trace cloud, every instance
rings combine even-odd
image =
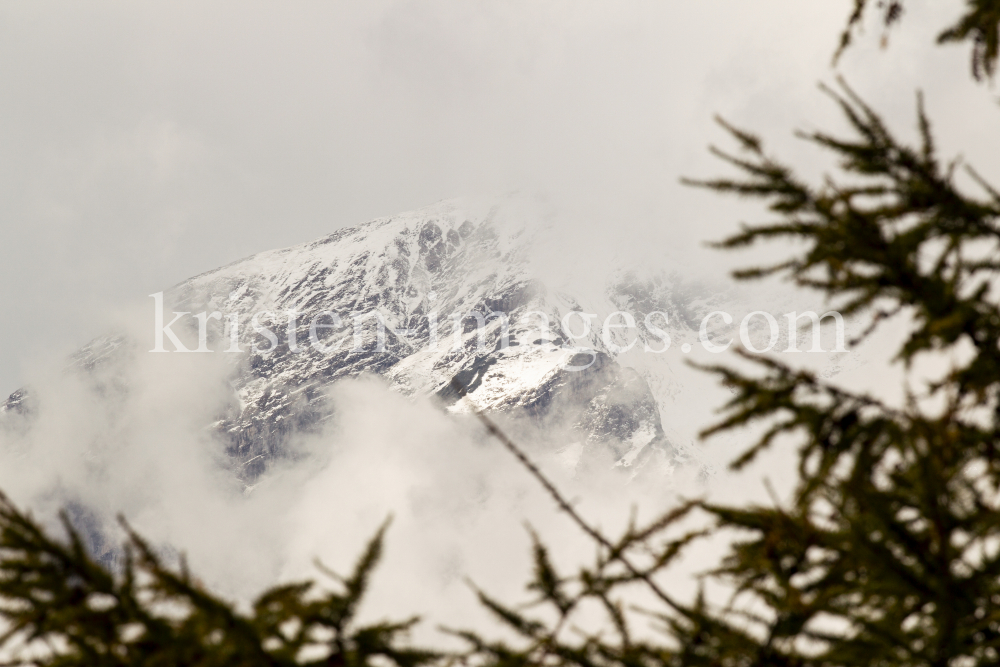
[[[436,622],[459,626],[487,621],[465,582],[469,579],[501,596],[519,599],[530,568],[528,522],[571,564],[590,557],[594,546],[562,515],[533,478],[471,418],[451,416],[429,400],[404,398],[373,377],[339,383],[330,390],[336,417],[322,433],[301,438],[295,445],[296,458],[274,467],[248,495],[238,486],[218,441],[206,426],[228,401],[227,368],[223,355],[154,355],[139,349],[86,375],[56,371],[33,387],[37,411],[30,430],[5,429],[0,436],[0,487],[54,528],[56,511],[70,505],[73,517],[110,544],[120,538],[114,519],[120,513],[145,536],[169,552],[184,551],[195,573],[215,590],[244,603],[267,586],[286,580],[322,577],[313,564],[315,558],[342,572],[348,569],[378,525],[392,514],[385,564],[379,570],[366,613],[374,617],[420,613],[433,621],[420,631],[425,639],[435,634]],[[525,441],[531,456],[594,523],[614,532],[622,528],[634,504],[645,518],[673,504],[684,473],[673,481],[656,474],[633,479],[613,469],[610,453],[593,452],[589,466],[570,468],[558,450]]]

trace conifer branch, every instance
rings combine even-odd
[[[451,383],[452,388],[466,401],[473,413],[486,429],[488,433],[498,440],[540,484],[554,500],[559,508],[568,515],[577,526],[597,543],[606,549],[608,554],[623,565],[632,576],[643,581],[654,595],[674,610],[681,611],[684,607],[671,598],[652,578],[649,572],[637,568],[625,555],[622,548],[616,546],[597,529],[591,526],[564,497],[553,484],[516,443],[500,429],[498,425],[476,406],[468,395],[465,385],[454,378]],[[671,513],[672,520],[676,520],[677,514]],[[689,509],[693,504],[684,508]]]

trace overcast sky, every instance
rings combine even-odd
[[[815,84],[835,78],[829,59],[852,1],[625,0],[366,0],[362,2],[7,2],[0,10],[0,395],[28,381],[32,363],[64,353],[103,331],[111,312],[189,277],[255,252],[311,240],[341,227],[460,195],[526,190],[546,192],[591,214],[578,232],[599,239],[629,229],[647,257],[658,262],[658,253],[725,233],[747,209],[677,185],[678,176],[719,173],[704,147],[726,140],[712,122],[714,112],[764,134],[776,151],[817,170],[827,165],[790,137],[792,128],[838,127],[838,118]],[[993,91],[969,82],[966,47],[933,48],[933,33],[956,15],[960,2],[908,2],[909,13],[885,50],[879,50],[877,30],[869,30],[838,70],[898,127],[912,131],[914,90],[923,88],[945,153],[961,152],[989,177],[1000,166],[996,142],[979,134],[997,122]]]

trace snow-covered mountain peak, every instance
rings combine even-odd
[[[598,289],[550,288],[542,278],[531,246],[546,232],[545,215],[534,202],[515,197],[483,206],[456,199],[339,230],[315,241],[255,255],[189,279],[162,293],[163,325],[178,335],[187,349],[211,349],[228,360],[231,401],[215,425],[238,476],[250,484],[287,453],[288,442],[298,433],[314,431],[336,416],[325,394],[330,384],[366,373],[379,375],[405,395],[434,396],[447,411],[468,410],[453,387],[456,380],[467,389],[470,402],[563,447],[571,441],[610,454],[620,467],[633,468],[658,459],[669,468],[686,458],[685,448],[667,438],[660,416],[671,380],[663,374],[666,365],[635,357],[635,345],[662,349],[669,334],[677,341],[693,336],[699,301],[712,305],[679,279],[594,267],[608,277]],[[76,355],[76,366],[87,371],[122,356],[122,350],[148,350],[146,343],[113,336],[94,341]],[[634,320],[634,331],[605,331],[601,326],[614,311],[627,311]],[[170,312],[189,314],[170,326]],[[174,348],[158,328],[161,344]],[[631,344],[633,356],[621,354]]]

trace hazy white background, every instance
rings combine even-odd
[[[843,1],[491,0],[371,0],[355,3],[324,2],[37,2],[0,4],[0,395],[21,386],[33,361],[64,353],[103,331],[111,311],[130,301],[146,306],[147,294],[254,252],[310,240],[340,227],[451,197],[522,189],[547,193],[579,220],[573,231],[601,247],[667,264],[670,252],[725,233],[750,209],[677,184],[680,175],[715,175],[721,170],[704,148],[726,139],[711,121],[715,112],[767,136],[776,151],[808,163],[817,155],[791,139],[792,128],[837,127],[837,113],[815,86],[834,79],[829,59],[852,2]],[[874,25],[838,68],[858,90],[904,129],[912,128],[914,91],[923,87],[946,154],[960,149],[989,176],[999,153],[977,131],[996,121],[991,89],[969,82],[965,47],[934,48],[933,33],[956,15],[962,2],[910,1],[904,23],[882,52]]]
[[[993,89],[970,83],[966,47],[933,48],[933,35],[960,10],[961,2],[915,1],[883,52],[874,25],[834,71],[829,61],[852,2],[503,0],[495,1],[367,1],[363,3],[321,2],[3,3],[0,15],[0,395],[30,381],[48,397],[39,429],[0,442],[0,487],[47,513],[70,497],[108,519],[121,510],[152,539],[187,549],[197,572],[229,594],[245,595],[279,578],[310,574],[314,555],[343,570],[388,511],[397,512],[375,607],[429,613],[435,622],[466,621],[475,606],[461,579],[468,575],[510,601],[527,571],[527,542],[520,520],[529,519],[571,560],[590,549],[517,467],[471,425],[367,382],[335,390],[345,418],[323,437],[301,444],[314,453],[315,466],[272,475],[246,499],[213,464],[218,452],[203,429],[224,395],[222,363],[142,354],[128,370],[129,394],[110,407],[58,372],[56,361],[130,312],[144,328],[148,294],[256,251],[307,241],[340,227],[459,195],[489,195],[517,189],[546,193],[561,212],[569,251],[551,253],[552,271],[583,272],[600,262],[641,260],[718,277],[733,260],[700,250],[698,243],[730,232],[740,218],[760,218],[759,210],[678,185],[681,175],[712,176],[723,170],[705,151],[709,141],[729,145],[711,120],[716,113],[766,136],[772,149],[818,175],[831,166],[791,135],[792,129],[841,128],[835,108],[815,87],[840,73],[901,131],[913,133],[915,90],[923,88],[944,155],[961,152],[988,177],[998,173],[1000,151],[980,130],[997,122]],[[617,526],[633,499],[649,514],[696,487],[647,480],[627,487],[583,475],[571,480],[547,454],[538,456],[595,521]],[[775,454],[742,482],[715,485],[719,495],[762,497],[761,475],[788,481],[788,457]]]

